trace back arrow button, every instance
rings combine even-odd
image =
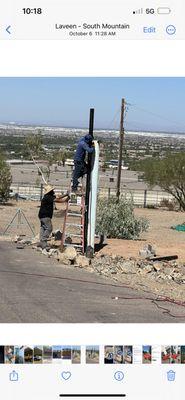
[[[6,32],[9,34],[11,34],[10,28],[11,28],[10,24],[6,29]]]

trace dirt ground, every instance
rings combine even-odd
[[[1,235],[15,215],[18,209],[22,210],[29,223],[33,229],[36,235],[39,233],[40,226],[40,222],[38,216],[40,202],[34,201],[12,201],[5,205],[0,205],[0,216],[1,214],[0,223],[0,229]],[[21,223],[18,224],[18,218],[16,218],[8,230],[6,234],[12,236],[18,234],[24,234],[29,237],[33,236],[23,216],[21,216]],[[65,203],[61,204],[57,204],[57,210],[54,211],[53,224],[53,230],[60,229],[62,230],[63,224],[63,217],[65,210]]]
[[[141,235],[140,240],[134,240],[108,239],[107,244],[100,252],[100,254],[116,254],[124,257],[125,258],[134,257],[138,258],[139,254],[139,250],[143,248],[145,244],[151,243],[156,249],[158,255],[173,255],[177,254],[180,262],[185,262],[185,232],[178,232],[172,229],[171,226],[181,224],[185,221],[185,216],[183,212],[179,212],[154,209],[146,209],[138,208],[134,210],[137,217],[144,217],[148,219],[150,224],[149,230]],[[0,212],[1,217],[0,222],[0,230],[1,234],[14,216],[18,208],[22,210],[37,235],[39,231],[39,220],[37,216],[39,209],[39,202],[27,201],[21,201],[17,202],[13,201],[7,205],[0,205]],[[62,229],[63,223],[63,217],[65,208],[65,204],[57,204],[57,210],[55,210],[53,220],[53,229]],[[16,219],[13,226],[11,226],[8,232],[11,236],[22,233],[29,236],[30,232],[23,218],[20,219],[22,223],[18,228]]]
[[[157,255],[163,256],[164,255],[178,255],[180,261],[185,263],[185,232],[179,232],[172,229],[171,230],[171,226],[182,224],[185,220],[185,214],[182,212],[178,212],[155,209],[143,209],[135,209],[135,215],[138,217],[144,217],[149,220],[150,225],[149,230],[141,235],[139,240],[134,241],[130,240],[122,240],[112,239],[108,240],[108,246],[104,247],[105,248],[100,251],[104,254],[117,254],[126,258],[129,257],[138,257],[139,251],[141,249],[148,243],[152,244],[156,249]]]

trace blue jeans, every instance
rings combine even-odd
[[[77,190],[78,185],[79,183],[78,179],[88,173],[88,168],[87,164],[83,161],[74,161],[74,165],[73,178],[72,190]]]

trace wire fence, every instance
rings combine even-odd
[[[128,199],[132,199],[135,206],[144,207],[160,206],[162,200],[166,200],[170,201],[174,198],[171,195],[161,190],[151,190],[143,189],[145,190],[137,189],[121,189],[121,195],[123,195]],[[39,186],[19,184],[12,184],[11,187],[11,195],[17,199],[17,201],[21,200],[32,200],[38,201],[42,199],[43,195],[43,183]],[[116,195],[116,189],[108,187],[109,188],[103,188],[99,187],[99,192],[98,194],[100,198],[109,198]],[[56,193],[61,193],[61,186],[55,186]],[[68,187],[62,187],[62,192],[65,193],[68,189]]]

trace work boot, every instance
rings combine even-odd
[[[42,249],[42,250],[47,248],[48,246],[47,242],[46,241],[42,241],[38,243],[37,242],[37,247]]]

